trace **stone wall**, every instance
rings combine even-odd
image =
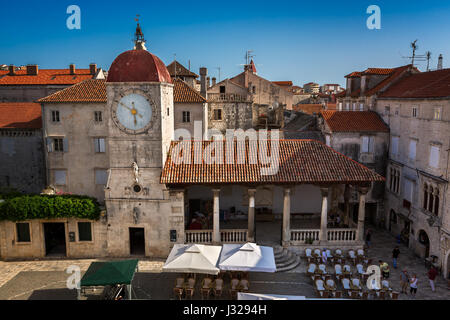
[[[39,193],[45,186],[45,166],[42,130],[0,129],[0,187],[7,187],[14,188],[22,192],[31,193]]]

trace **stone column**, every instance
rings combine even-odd
[[[283,212],[283,219],[282,224],[283,222],[282,231],[283,229],[282,236],[282,245],[285,246],[289,246],[290,242],[290,193],[291,189],[289,187],[285,187],[284,190]]]
[[[220,233],[220,212],[219,199],[220,189],[213,189],[213,232],[212,239],[214,244],[218,244],[221,242]]]
[[[360,187],[359,189],[358,187],[359,198],[358,219],[357,229],[356,236],[356,240],[360,241],[364,241],[364,231],[365,211],[365,204],[366,198],[365,200],[366,195],[370,188],[366,187]]]
[[[319,239],[322,243],[322,241],[327,241],[327,225],[328,205],[328,196],[329,188],[322,187],[321,189],[320,187],[322,197],[322,201],[321,220],[321,225],[319,235]]]
[[[344,225],[345,225],[349,226],[350,212],[350,187],[347,183],[345,186],[344,195],[344,214],[343,221]]]
[[[248,209],[248,239],[246,239],[250,242],[254,242],[255,240],[255,197],[256,189],[248,189],[249,206]]]

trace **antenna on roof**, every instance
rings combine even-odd
[[[438,61],[437,70],[442,70],[443,66],[443,57],[441,53],[438,59]]]
[[[430,71],[429,64],[430,66],[431,52],[429,51],[426,52],[427,64],[427,72]]]
[[[404,58],[411,59],[411,64],[414,68],[414,63],[417,61],[426,61],[427,59],[427,55],[416,55],[416,52],[418,48],[417,41],[418,41],[417,39],[410,44],[410,45],[412,49],[412,56],[408,57],[402,57]],[[431,57],[431,52],[430,55]]]

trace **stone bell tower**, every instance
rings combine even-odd
[[[167,254],[170,244],[170,225],[166,215],[171,211],[170,195],[165,186],[160,183],[160,176],[174,131],[173,85],[169,73],[164,64],[159,58],[146,50],[144,36],[138,23],[135,35],[135,49],[121,53],[112,63],[106,83],[107,103],[109,162],[109,178],[105,191],[108,225],[106,250],[108,256],[128,256],[132,255],[163,256]]]

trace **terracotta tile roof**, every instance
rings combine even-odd
[[[369,68],[362,72],[362,75],[367,74],[384,75],[388,75],[394,72],[395,69],[391,68]]]
[[[41,106],[37,103],[21,102],[15,102],[11,103],[0,103],[0,128],[6,128],[29,129],[38,129],[42,128]]]
[[[314,113],[318,114],[319,112],[323,110],[323,108],[322,104],[298,104],[293,106],[293,110],[296,111],[300,111],[311,115]]]
[[[376,112],[370,111],[343,111],[323,110],[321,114],[326,123],[329,127],[332,132],[389,132],[389,128],[383,121]]]
[[[86,102],[95,103],[106,103],[107,99],[106,95],[106,91],[105,80],[101,79],[90,79],[77,84],[59,91],[49,96],[39,99],[38,102],[55,103],[73,102],[88,103]]]
[[[201,96],[196,90],[192,88],[183,81],[179,79],[174,79],[174,103],[205,103],[206,99]]]
[[[16,74],[12,76],[10,75],[6,75],[0,78],[0,85],[50,85],[54,84],[59,85],[69,85],[78,83],[88,79],[91,79],[95,76],[91,74],[89,69],[76,69],[75,75],[71,75],[69,69],[39,69],[37,75],[28,75],[26,69],[24,70],[16,70]]]
[[[444,69],[435,71],[411,74],[394,84],[379,96],[382,98],[435,98],[450,97],[450,69]]]
[[[53,103],[63,103],[67,102],[82,103],[107,103],[105,79],[90,79],[59,91],[49,96],[39,99],[38,102]],[[190,87],[184,82],[178,79],[174,79],[174,103],[204,103],[206,101],[197,91]]]
[[[412,66],[410,65],[407,65],[393,69],[393,71],[389,76],[374,87],[366,92],[365,95],[367,96],[371,96],[378,93],[381,90],[392,83],[399,79],[402,75],[405,72]],[[419,72],[418,68],[414,68],[414,71]]]
[[[238,164],[236,147],[234,154],[234,164],[226,164],[225,152],[223,152],[222,164],[206,164],[203,158],[196,164],[193,160],[207,153],[205,149],[212,141],[184,141],[172,142],[164,168],[161,175],[161,183],[170,184],[181,184],[254,183],[306,183],[362,183],[374,181],[384,181],[383,177],[359,163],[337,152],[319,141],[311,140],[279,140],[279,151],[278,156],[279,169],[276,174],[270,175],[261,174],[261,169],[268,166],[263,164],[267,159],[257,158],[257,147],[247,141],[245,148],[245,159],[242,164]],[[177,152],[181,151],[189,153],[185,157],[190,159],[190,163],[177,164],[172,158],[172,154],[178,156]],[[227,141],[217,143],[216,151],[220,149],[224,150]],[[276,145],[276,141],[271,141],[268,146]]]
[[[174,77],[176,73],[177,76],[192,77],[198,78],[199,76],[196,74],[190,71],[177,61],[176,60],[167,66],[167,70],[168,70],[171,77]]]
[[[345,78],[352,77],[360,77],[362,73],[363,72],[356,71],[354,72],[353,72],[345,76]]]

